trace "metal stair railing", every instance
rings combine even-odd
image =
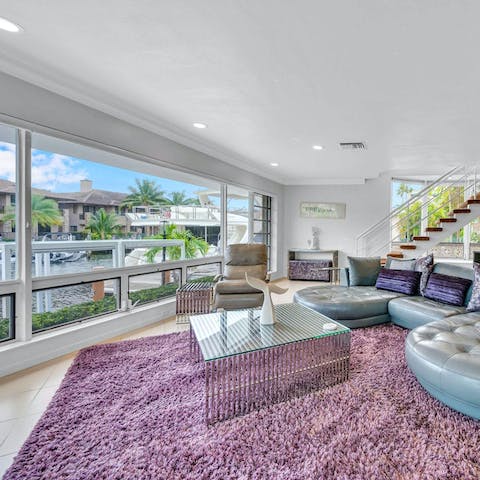
[[[421,228],[437,212],[449,205],[449,211],[455,208],[451,197],[446,201],[440,204],[435,203],[446,191],[456,188],[455,198],[460,197],[463,203],[470,194],[475,198],[478,185],[476,173],[476,167],[458,166],[443,175],[412,196],[388,215],[356,237],[356,255],[384,255],[390,251],[395,243],[399,243],[411,241],[410,231],[418,230],[418,234],[422,233]],[[400,225],[407,225],[407,238],[403,237],[400,231]],[[411,222],[414,216],[418,214],[420,208],[420,216],[417,221]],[[416,205],[420,200],[421,206]]]

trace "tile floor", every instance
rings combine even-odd
[[[0,478],[12,462],[14,457],[30,433],[49,403],[59,386],[67,370],[78,352],[60,357],[23,371],[0,379]],[[175,323],[175,317],[171,317],[148,327],[108,340],[110,342],[132,339],[155,335],[166,334],[189,328]],[[290,287],[285,295],[272,295],[275,303],[291,303],[294,291],[314,285],[323,285],[316,282],[298,281],[290,281],[283,279],[275,283],[283,287]]]

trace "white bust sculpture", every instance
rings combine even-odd
[[[289,288],[283,288],[271,283],[267,283],[264,281],[254,277],[249,277],[247,273],[245,273],[245,277],[248,284],[254,288],[263,292],[264,296],[260,321],[260,325],[273,325],[275,322],[275,313],[272,302],[271,297],[271,293],[282,294],[287,292]]]

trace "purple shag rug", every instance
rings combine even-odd
[[[217,480],[238,479],[298,480],[329,479],[336,480],[395,479],[476,480],[480,479],[480,423],[453,411],[428,395],[408,370],[404,358],[404,343],[407,332],[395,326],[380,326],[352,331],[351,379],[347,382],[316,393],[208,427],[203,423],[204,387],[201,364],[192,365],[189,360],[188,334],[182,333],[91,347],[82,351],[75,360],[53,400],[17,456],[4,479],[76,479],[80,480],[147,479]]]

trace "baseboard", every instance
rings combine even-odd
[[[114,314],[37,334],[29,342],[13,342],[0,347],[0,377],[11,374],[86,347],[158,322],[175,315],[175,299],[170,299],[165,301],[141,307],[125,312],[118,312]]]

